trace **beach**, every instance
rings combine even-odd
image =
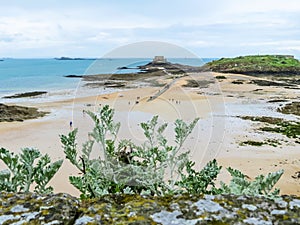
[[[77,175],[79,172],[65,157],[59,135],[68,133],[72,129],[78,128],[78,144],[79,148],[88,138],[88,133],[93,127],[93,122],[85,112],[87,110],[95,112],[104,105],[110,105],[115,111],[115,120],[121,122],[121,127],[118,137],[119,139],[128,138],[139,144],[144,141],[141,129],[138,124],[149,120],[155,115],[159,115],[160,122],[169,122],[169,127],[166,134],[171,144],[174,139],[173,123],[177,118],[190,122],[197,117],[201,118],[194,130],[185,143],[184,150],[190,149],[190,159],[196,162],[196,168],[200,169],[210,160],[216,158],[218,162],[223,168],[217,183],[221,180],[228,182],[230,177],[224,168],[229,167],[239,169],[253,180],[258,175],[276,171],[284,168],[284,173],[276,186],[281,189],[281,194],[291,194],[300,195],[299,180],[291,177],[300,170],[300,158],[299,145],[281,134],[257,131],[258,124],[238,117],[239,116],[269,116],[295,120],[300,118],[296,116],[283,114],[275,111],[282,103],[268,103],[269,100],[280,99],[287,99],[291,101],[298,98],[299,90],[270,86],[260,86],[249,82],[253,77],[236,74],[224,74],[212,72],[204,74],[192,73],[177,79],[161,94],[163,86],[144,86],[133,88],[119,88],[104,94],[100,89],[88,89],[96,91],[94,95],[86,96],[82,95],[84,89],[80,90],[71,98],[47,101],[22,101],[19,105],[34,107],[50,113],[45,116],[37,119],[27,120],[23,122],[0,122],[1,146],[11,151],[19,152],[21,148],[28,147],[38,148],[43,154],[48,153],[52,160],[64,159],[63,165],[50,183],[54,188],[54,192],[65,192],[76,196],[80,194],[68,181],[69,175]],[[280,145],[275,147],[270,145],[255,146],[241,145],[241,142],[249,140],[259,140],[263,139],[282,140]],[[197,80],[201,85],[203,80],[212,81],[202,86],[196,87],[185,86],[189,80]],[[216,79],[217,76],[226,76],[224,80]],[[99,156],[100,151],[93,153],[95,157]],[[238,80],[243,83],[237,84],[231,83]],[[1,161],[0,168],[4,167]],[[157,98],[151,99],[156,94]],[[69,125],[72,120],[72,128]]]

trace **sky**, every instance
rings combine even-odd
[[[138,42],[162,42],[185,49],[197,56],[206,58],[233,57],[242,55],[265,54],[290,54],[300,58],[300,0],[160,0],[75,0],[0,0],[0,57],[31,58],[68,56],[66,57],[102,57],[122,46],[131,45]]]

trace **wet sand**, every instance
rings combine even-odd
[[[288,116],[275,112],[279,103],[267,104],[268,100],[277,98],[296,99],[300,90],[286,89],[279,87],[261,87],[246,82],[252,78],[242,75],[225,74],[227,80],[217,81],[206,88],[192,88],[182,87],[188,78],[198,79],[198,75],[194,74],[188,77],[181,78],[165,92],[153,101],[148,101],[150,97],[156,94],[163,87],[144,87],[133,89],[126,89],[108,94],[103,94],[95,89],[95,96],[89,97],[77,96],[73,98],[58,101],[46,102],[46,101],[22,103],[22,105],[38,107],[40,110],[49,111],[50,114],[42,118],[22,122],[0,123],[0,146],[16,152],[25,147],[36,147],[43,153],[48,153],[52,160],[64,159],[62,167],[51,182],[55,192],[65,192],[78,196],[79,192],[68,183],[68,175],[75,175],[79,172],[65,159],[62,147],[59,138],[59,134],[66,134],[70,131],[69,122],[73,121],[73,127],[79,128],[78,139],[79,147],[88,137],[87,133],[93,128],[92,120],[82,110],[96,111],[100,107],[107,104],[116,110],[115,119],[121,122],[119,138],[129,138],[139,143],[143,141],[143,135],[138,124],[151,119],[153,115],[159,115],[160,120],[170,123],[167,135],[170,140],[174,140],[173,123],[177,118],[190,121],[196,117],[201,118],[195,129],[186,142],[185,149],[190,149],[192,160],[196,161],[197,168],[201,168],[208,161],[214,158],[224,167],[233,167],[241,170],[252,179],[257,175],[284,169],[284,174],[277,186],[281,188],[281,194],[293,194],[300,195],[300,181],[291,177],[295,172],[300,171],[300,160],[299,144],[295,144],[287,138],[279,134],[259,133],[255,130],[255,124],[235,117],[239,115],[266,115],[278,117],[297,119],[292,116]],[[262,138],[280,138],[288,141],[278,147],[268,146],[240,146],[241,142],[247,140],[256,140]],[[218,180],[228,180],[228,174],[224,168]],[[239,85],[230,83],[236,79],[245,80],[244,84]],[[219,74],[213,73],[209,79],[214,79]],[[0,169],[4,164],[0,163]]]

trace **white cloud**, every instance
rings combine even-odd
[[[34,1],[17,4],[13,1],[4,3],[0,10],[0,51],[3,57],[13,52],[14,56],[31,54],[30,49],[41,49],[39,54],[56,56],[62,53],[79,55],[86,54],[101,56],[101,51],[138,41],[153,40],[170,42],[203,53],[203,49],[207,55],[223,56],[225,50],[231,55],[235,51],[244,51],[241,47],[245,47],[245,51],[264,51],[275,49],[283,52],[287,49],[294,49],[295,53],[299,55],[299,44],[288,40],[297,40],[300,35],[300,5],[298,0],[283,1],[279,0],[246,0],[242,1],[232,0],[215,0],[207,1],[189,0],[185,1],[177,0],[170,1],[166,0],[157,0],[142,2],[136,0],[126,1],[99,1],[89,0],[85,2],[81,1],[50,1],[46,0],[42,2]]]

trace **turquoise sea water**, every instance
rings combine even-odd
[[[119,67],[125,67],[135,68],[136,66],[143,65],[151,61],[153,59],[135,59],[131,58],[113,59],[102,59],[67,60],[45,59],[5,59],[0,62],[0,98],[7,95],[32,91],[46,91],[48,92],[67,89],[74,89],[78,84],[78,79],[74,78],[66,78],[65,75],[76,75],[97,74],[110,73],[133,72],[137,71],[136,69],[126,70],[118,70]],[[177,58],[175,59],[167,59],[171,62],[195,66],[199,66],[203,63],[214,60],[209,58],[203,59],[183,58],[181,59]]]

